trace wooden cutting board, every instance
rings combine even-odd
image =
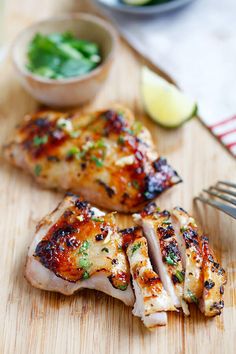
[[[140,64],[134,52],[121,42],[111,75],[97,98],[88,106],[82,108],[87,111],[102,107],[108,107],[110,103],[118,101],[129,106],[151,131],[158,150],[162,155],[167,157],[183,178],[184,183],[165,193],[159,200],[159,206],[169,208],[178,204],[193,213],[210,237],[210,241],[228,272],[228,283],[225,296],[225,308],[222,316],[211,320],[204,318],[195,307],[191,307],[191,318],[184,318],[182,314],[168,314],[168,326],[150,332],[145,329],[140,320],[131,314],[131,309],[116,300],[96,291],[85,290],[70,297],[38,290],[30,286],[24,278],[24,267],[28,246],[31,242],[36,224],[42,217],[56,206],[62,195],[48,190],[43,190],[35,184],[29,176],[10,166],[1,159],[0,181],[1,241],[0,274],[1,274],[0,303],[1,329],[0,354],[57,354],[106,354],[193,353],[210,354],[235,353],[236,317],[236,292],[235,288],[236,280],[236,222],[225,215],[209,207],[194,204],[193,199],[201,190],[220,179],[236,180],[235,160],[220,146],[196,118],[177,130],[167,131],[158,127],[144,115],[139,95],[139,82]],[[6,141],[15,125],[20,122],[24,114],[36,110],[38,105],[21,87],[17,81],[9,60],[4,65],[0,65],[0,145]],[[91,10],[86,1],[53,0],[49,1],[18,0],[7,0],[6,36],[8,44],[21,29],[34,21],[50,15],[83,9]],[[131,223],[130,216],[119,216],[120,225],[125,227]]]

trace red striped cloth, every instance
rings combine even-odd
[[[236,115],[234,115],[234,116],[225,120],[212,125],[207,127],[210,129],[210,130],[217,138],[229,151],[235,158],[236,156]]]

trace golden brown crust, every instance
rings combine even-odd
[[[198,304],[205,316],[213,316],[221,314],[224,304],[223,296],[224,290],[224,286],[226,282],[226,273],[219,263],[212,249],[209,247],[208,238],[202,234],[194,219],[183,209],[179,207],[174,208],[170,213],[166,210],[161,212],[155,203],[149,203],[140,214],[136,214],[134,218],[140,225],[140,220],[147,222],[151,222],[155,230],[155,235],[159,238],[160,252],[163,262],[168,262],[168,271],[172,276],[173,281],[173,272],[178,268],[177,276],[181,276],[178,280],[184,282],[184,300]],[[182,270],[181,259],[184,265],[185,272]]]
[[[89,203],[80,198],[73,196],[74,200],[70,205],[50,228],[46,234],[37,245],[33,256],[45,267],[53,272],[59,277],[70,282],[76,282],[80,280],[87,279],[99,272],[103,272],[108,278],[113,286],[124,291],[129,285],[130,278],[128,265],[125,254],[122,250],[121,240],[118,233],[113,214],[105,214],[97,217],[94,210]],[[46,218],[39,225],[38,230],[44,225]]]
[[[30,172],[39,183],[47,187],[70,190],[83,196],[87,199],[98,205],[111,209],[128,212],[140,209],[146,202],[154,198],[168,188],[181,181],[177,174],[167,163],[165,159],[159,157],[153,149],[149,133],[139,122],[135,122],[132,114],[129,110],[120,107],[113,109],[99,111],[89,115],[72,114],[50,111],[42,111],[26,117],[23,123],[19,126],[15,140],[4,148],[4,155],[12,163]]]
[[[227,279],[225,271],[218,262],[214,253],[212,249],[210,248],[207,237],[203,236],[202,239],[203,268],[203,278],[204,286],[203,295],[200,304],[200,308],[204,315],[209,317],[221,314],[224,306],[223,293],[224,295],[224,286],[226,283]]]

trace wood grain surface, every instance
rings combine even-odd
[[[121,41],[118,54],[115,61],[110,78],[94,101],[83,109],[87,111],[102,107],[108,107],[110,103],[119,101],[134,110],[137,116],[150,128],[158,150],[162,155],[167,157],[183,178],[184,182],[166,193],[159,198],[159,206],[169,208],[178,204],[192,212],[204,229],[210,236],[210,242],[216,251],[228,273],[228,283],[225,294],[225,308],[222,316],[214,319],[205,319],[196,308],[191,307],[191,318],[185,318],[180,314],[168,314],[168,326],[150,332],[145,329],[140,320],[131,314],[131,310],[120,302],[99,292],[86,290],[70,297],[38,290],[30,286],[24,278],[24,267],[28,247],[33,237],[36,223],[56,205],[63,195],[39,188],[29,176],[5,163],[1,157],[0,184],[1,237],[0,274],[1,278],[0,299],[0,354],[58,354],[119,354],[175,353],[208,354],[235,353],[236,323],[236,260],[236,222],[212,208],[193,203],[193,198],[204,188],[220,179],[236,180],[235,160],[229,155],[201,124],[197,119],[191,120],[178,130],[168,131],[158,127],[144,114],[139,95],[139,86],[140,64],[135,53]],[[31,0],[6,0],[5,32],[6,40],[9,45],[20,30],[34,21],[55,14],[82,10],[93,11],[86,1],[52,0],[35,1]],[[13,128],[22,118],[25,113],[31,112],[39,108],[38,104],[22,89],[16,78],[9,58],[5,63],[0,65],[0,144],[4,143],[12,133]],[[119,215],[120,224],[125,227],[131,223],[131,217]]]

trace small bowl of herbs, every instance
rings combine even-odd
[[[100,49],[97,43],[86,40],[78,39],[72,32],[64,32],[62,33],[56,33],[46,34],[36,33],[30,42],[27,53],[27,60],[26,67],[31,73],[42,77],[56,80],[77,77],[79,77],[90,72],[97,67],[98,67],[102,60],[101,56]]]
[[[54,106],[70,106],[82,104],[92,99],[100,89],[108,75],[116,47],[117,43],[117,33],[111,25],[98,17],[86,14],[77,14],[73,15],[65,15],[58,17],[48,19],[37,23],[29,27],[19,34],[14,43],[12,52],[13,62],[21,82],[25,89],[37,100],[47,105]]]

